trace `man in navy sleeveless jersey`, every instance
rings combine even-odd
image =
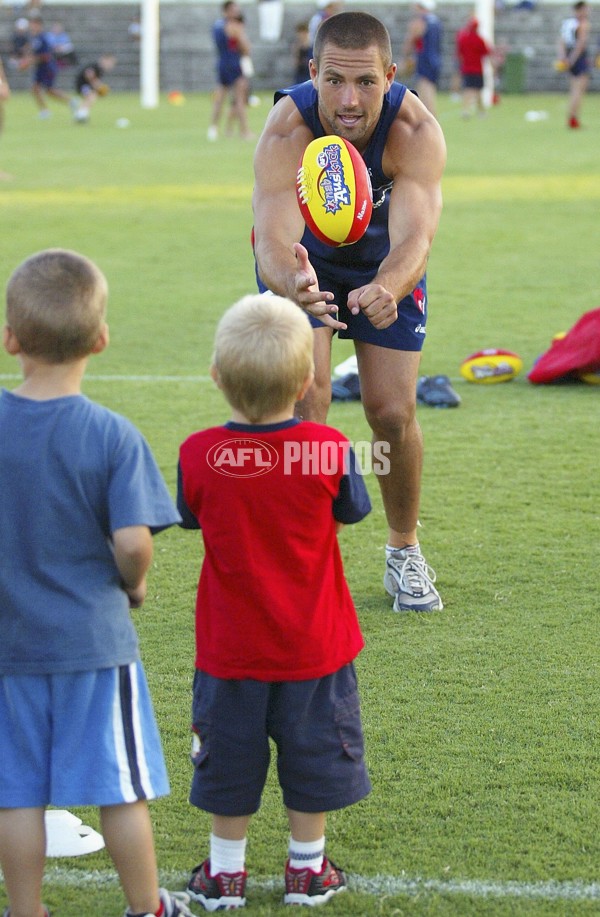
[[[324,423],[331,399],[331,350],[333,333],[355,341],[364,410],[375,441],[389,444],[390,472],[378,477],[388,526],[384,586],[394,598],[394,609],[430,611],[444,607],[435,586],[435,574],[421,553],[417,536],[423,451],[422,436],[416,416],[416,384],[427,319],[426,265],[442,207],[441,180],[446,158],[445,142],[438,122],[416,96],[396,81],[389,32],[379,20],[364,12],[342,12],[324,21],[317,32],[308,81],[279,93],[256,149],[254,198],[255,250],[259,286],[291,299],[308,312],[314,327],[315,382],[298,408],[304,418]],[[299,159],[312,138],[335,134],[353,143],[363,156],[372,178],[374,210],[369,227],[362,239],[349,247],[331,248],[319,242],[305,226],[296,201],[296,176]]]

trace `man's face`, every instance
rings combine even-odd
[[[392,64],[388,70],[384,68],[379,50],[375,45],[365,49],[343,49],[328,43],[322,50],[318,71],[313,60],[310,64],[310,75],[319,97],[319,117],[325,129],[350,141],[361,151],[365,149],[377,123],[381,112],[384,94],[388,91],[395,75],[396,65]]]

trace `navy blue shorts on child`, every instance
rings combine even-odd
[[[193,693],[193,726],[196,742],[192,758],[195,768],[189,802],[205,811],[224,816],[250,815],[258,811],[270,761],[269,737],[277,747],[277,769],[285,807],[302,812],[324,812],[346,807],[365,797],[371,789],[365,763],[359,700],[354,666],[349,664],[333,674],[319,679],[287,682],[263,682],[255,680],[224,680],[196,670]]]

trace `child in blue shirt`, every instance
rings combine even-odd
[[[74,252],[52,248],[29,257],[9,278],[3,347],[20,361],[24,379],[18,388],[0,393],[0,748],[0,864],[10,905],[5,914],[47,917],[41,899],[45,855],[45,807],[98,805],[107,849],[117,869],[128,904],[127,917],[192,917],[185,901],[159,889],[152,828],[146,800],[169,793],[166,769],[129,608],[141,607],[146,594],[146,574],[152,559],[152,534],[177,523],[180,518],[147,443],[129,421],[81,395],[81,383],[89,356],[100,353],[108,344],[106,279],[94,263]]]

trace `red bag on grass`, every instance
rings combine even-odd
[[[527,379],[533,383],[550,383],[572,373],[598,372],[600,368],[600,307],[583,314],[580,318],[564,337],[554,340],[550,348],[536,362],[528,374]]]

